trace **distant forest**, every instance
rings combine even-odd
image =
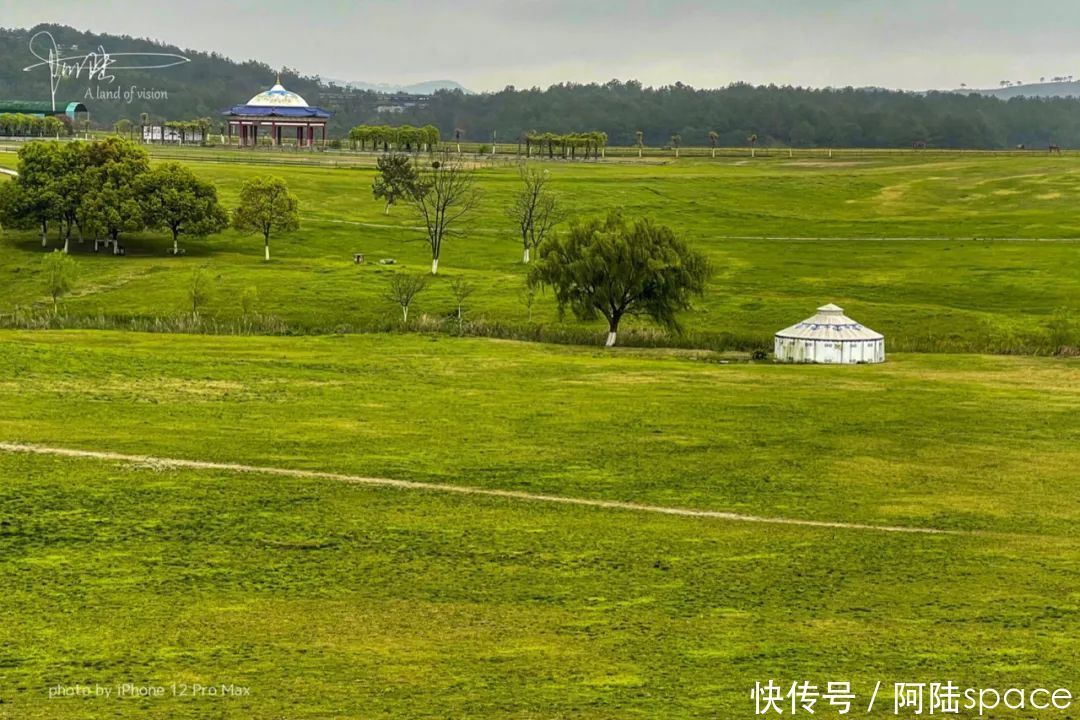
[[[559,84],[551,87],[468,95],[458,91],[438,91],[426,105],[391,114],[376,111],[387,100],[377,93],[340,87],[286,68],[281,72],[284,86],[335,113],[330,133],[341,138],[357,124],[436,125],[445,140],[461,128],[463,139],[488,142],[496,132],[500,142],[512,142],[528,131],[565,133],[603,130],[612,145],[632,145],[639,130],[648,146],[666,146],[676,134],[684,146],[708,145],[710,132],[716,132],[720,146],[743,146],[755,135],[759,146],[834,147],[911,147],[914,142],[937,148],[995,148],[1060,146],[1080,148],[1080,100],[1069,98],[1013,98],[1006,101],[982,95],[941,92],[913,93],[866,89],[812,89],[736,84],[717,90],[699,90],[678,83],[660,88],[645,87],[634,81],[599,84]],[[156,122],[210,117],[217,123],[222,110],[245,101],[274,82],[277,70],[256,61],[238,63],[219,54],[185,50],[144,39],[87,33],[63,26],[43,25],[30,29],[0,29],[0,100],[49,100],[48,70],[21,71],[35,60],[27,47],[32,33],[48,29],[66,54],[85,54],[102,46],[109,52],[160,52],[184,54],[192,62],[161,70],[117,71],[117,88],[137,87],[168,92],[168,100],[98,101],[84,98],[89,83],[84,79],[61,81],[57,101],[86,101],[94,124],[105,128],[123,117],[136,123],[144,111]]]

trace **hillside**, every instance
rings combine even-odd
[[[1020,97],[1037,98],[1080,98],[1080,81],[1060,81],[1015,85],[1007,87],[977,90],[979,94],[1002,99],[1008,99]]]
[[[385,102],[379,93],[303,75],[300,70],[284,69],[281,80],[289,89],[334,112],[330,133],[340,137],[355,124],[435,124],[446,138],[460,127],[466,140],[490,141],[494,133],[503,143],[532,130],[562,133],[601,129],[614,145],[633,145],[640,130],[647,146],[667,146],[676,135],[687,146],[709,144],[711,132],[720,146],[743,146],[754,135],[761,146],[896,148],[921,143],[938,148],[1009,148],[1021,144],[1036,148],[1051,142],[1067,147],[1080,147],[1080,100],[1069,98],[1001,98],[949,92],[912,93],[874,89],[824,89],[736,84],[720,89],[701,90],[679,83],[653,88],[632,80],[592,84],[564,84],[519,90],[511,86],[497,93],[469,94],[459,89],[434,91],[430,101],[393,115],[376,112]],[[156,70],[116,70],[116,84],[88,81],[86,76],[61,80],[57,101],[84,100],[88,90],[137,88],[165,94],[158,100],[87,99],[95,125],[106,128],[120,118],[135,120],[145,111],[156,121],[213,117],[272,84],[277,71],[258,59],[238,62],[217,53],[198,52],[146,39],[82,32],[66,26],[41,25],[31,29],[0,29],[0,99],[49,100],[49,76],[45,67],[23,72],[35,60],[28,47],[32,34],[47,29],[67,56],[79,57],[102,46],[110,53],[172,53],[186,56],[191,62]]]

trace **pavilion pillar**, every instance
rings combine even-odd
[[[232,123],[231,121],[227,123],[228,143],[230,148],[232,144]]]
[[[322,133],[321,144],[323,149],[325,150],[326,142],[326,126],[324,123],[321,128]]]
[[[303,129],[301,125],[296,128],[296,148],[299,150],[303,143],[302,135]]]

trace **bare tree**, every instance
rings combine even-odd
[[[449,152],[443,152],[440,159],[432,162],[431,167],[421,171],[414,190],[409,199],[424,227],[432,254],[431,275],[437,274],[442,245],[454,225],[475,207],[479,198],[479,193],[476,189],[474,171],[467,168]]]
[[[521,184],[506,211],[507,216],[513,220],[519,231],[523,244],[523,263],[529,264],[531,250],[537,248],[552,229],[565,219],[565,213],[556,196],[549,191],[548,186],[550,177],[548,171],[529,167],[523,164],[520,169]]]
[[[456,302],[457,318],[460,332],[463,322],[463,308],[466,301],[475,291],[475,286],[463,278],[453,278],[450,283],[450,288]]]
[[[427,279],[422,275],[415,275],[399,272],[391,276],[387,290],[384,296],[387,300],[396,304],[401,308],[403,315],[403,324],[407,324],[409,308],[416,296],[426,287]]]

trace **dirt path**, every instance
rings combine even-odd
[[[5,174],[13,177],[17,177],[18,173],[17,171],[2,167],[0,167],[0,174]]]
[[[135,455],[103,451],[93,451],[10,442],[0,442],[0,452],[31,454],[101,460],[149,466],[158,469],[192,469],[270,475],[298,478],[330,480],[350,484],[444,493],[484,496],[532,502],[549,503],[727,521],[894,533],[945,535],[975,535],[981,533],[917,527],[876,525],[760,516],[584,498],[580,498],[455,485],[368,477],[317,471]]]

